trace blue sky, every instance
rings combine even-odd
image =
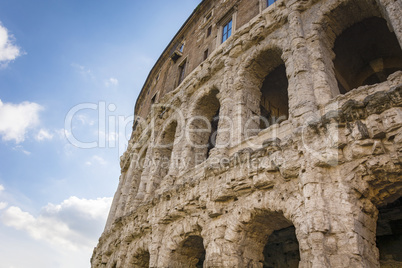
[[[132,0],[113,1],[98,0],[0,0],[0,256],[2,268],[42,267],[89,267],[89,259],[103,229],[113,194],[116,190],[120,172],[119,159],[127,143],[132,124],[131,120],[136,98],[151,68],[170,40],[201,0],[142,1]]]

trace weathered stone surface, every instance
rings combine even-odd
[[[148,267],[378,267],[400,267],[402,207],[402,70],[401,54],[402,34],[401,5],[399,1],[383,0],[316,0],[310,1],[278,0],[268,8],[265,0],[204,0],[169,45],[151,71],[137,102],[135,111],[138,116],[127,150],[121,158],[121,176],[106,226],[91,259],[93,268]],[[222,43],[222,28],[232,18],[232,36]],[[172,61],[170,53],[184,42],[182,58]],[[183,62],[189,65],[183,77],[178,78]]]

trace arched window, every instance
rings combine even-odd
[[[300,258],[298,241],[295,234],[295,229],[293,225],[289,227],[274,231],[269,237],[263,251],[264,258],[263,267],[265,268],[284,267],[293,268],[297,268],[299,265]]]
[[[159,169],[158,174],[159,172],[159,178],[162,178],[168,174],[169,168],[171,164],[172,159],[173,145],[174,145],[177,126],[177,121],[172,121],[166,126],[160,137],[159,141],[156,145],[155,157],[158,162]]]
[[[205,259],[206,252],[203,243],[203,237],[196,235],[190,236],[181,243],[178,248],[174,253],[171,260],[171,267],[181,267],[198,268],[202,268],[204,263]]]
[[[242,224],[239,231],[242,242],[238,250],[241,254],[242,262],[240,265],[248,265],[248,267],[257,267],[274,268],[289,267],[294,268],[298,267],[300,259],[299,249],[299,245],[292,222],[285,218],[281,212],[266,211],[258,211],[247,224]]]
[[[287,75],[285,62],[282,58],[282,50],[276,47],[272,47],[258,52],[248,59],[244,65],[247,66],[243,75],[243,97],[248,110],[246,113],[248,117],[244,122],[244,138],[247,139],[258,134],[261,130],[265,129],[274,124],[279,123],[289,118],[289,105],[288,86],[289,84]]]
[[[140,252],[142,253],[134,257],[134,265],[131,267],[149,267],[150,255],[148,251],[143,251],[145,252]]]
[[[335,74],[338,84],[339,91],[342,95],[353,89],[363,85],[370,85],[386,81],[388,76],[398,70],[402,70],[402,51],[396,37],[388,28],[387,23],[383,18],[375,17],[369,17],[353,25],[345,30],[336,38],[333,50],[336,56],[333,61]]]
[[[270,72],[265,78],[261,88],[260,113],[261,117],[260,122],[260,128],[264,129],[268,127],[273,124],[278,123],[285,120],[289,117],[288,105],[288,81],[286,75],[286,70],[285,65],[282,61],[279,66],[274,67]]]
[[[378,216],[376,238],[376,243],[379,250],[380,256],[380,263],[381,267],[402,267],[402,254],[401,256],[402,248],[402,197],[392,203],[385,206],[380,207]]]
[[[193,114],[194,115],[190,120],[189,128],[190,140],[192,148],[194,152],[195,164],[198,164],[208,158],[210,152],[216,145],[216,141],[219,119],[220,103],[216,95],[220,92],[216,89],[212,89],[198,100],[195,106]]]

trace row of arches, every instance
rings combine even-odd
[[[162,246],[158,254],[154,259],[154,263],[151,262],[151,255],[146,244],[141,244],[141,247],[134,250],[129,247],[126,257],[117,262],[111,259],[110,263],[114,263],[111,267],[191,267],[195,268],[210,267],[216,267],[222,264],[222,260],[216,261],[209,257],[215,254],[217,249],[209,245],[210,241],[221,243],[223,248],[231,249],[232,256],[226,252],[221,252],[222,257],[230,259],[226,264],[237,267],[294,268],[299,267],[302,256],[296,227],[282,212],[264,211],[259,211],[246,223],[239,223],[238,229],[234,230],[236,236],[234,245],[225,245],[216,238],[205,238],[201,227],[196,225],[192,231],[187,233],[180,233],[174,228],[167,232],[160,244],[165,245],[175,244],[174,248]],[[378,207],[378,215],[376,233],[376,243],[379,253],[379,260],[381,267],[399,267],[402,263],[400,254],[402,247],[402,196],[391,203]],[[178,228],[184,228],[179,223]]]
[[[333,67],[338,87],[338,91],[342,94],[346,93],[353,89],[363,85],[371,85],[386,81],[390,74],[402,69],[402,51],[395,34],[390,31],[385,19],[376,16],[363,19],[344,30],[334,41],[333,50],[334,54]],[[278,49],[272,49],[260,54],[250,67],[254,77],[249,78],[258,84],[259,90],[257,100],[259,104],[259,108],[254,115],[259,117],[258,129],[262,130],[274,124],[279,123],[289,118],[290,114],[289,107],[288,78],[289,74],[285,62],[282,58],[284,54]],[[194,153],[203,155],[203,159],[207,158],[210,152],[216,145],[216,140],[219,122],[221,104],[218,98],[219,89],[212,89],[198,100],[194,109],[194,116],[199,118],[193,119],[189,127],[192,144],[195,148]],[[174,144],[174,134],[178,123],[172,122],[170,127],[165,128],[164,132],[166,136],[159,141],[163,144]],[[199,133],[199,129],[208,129]]]
[[[343,22],[338,27],[330,25],[326,28],[331,28],[332,35],[328,35],[328,39],[321,42],[332,44],[332,65],[327,67],[333,71],[333,78],[338,86],[335,92],[346,93],[354,88],[364,85],[370,85],[386,81],[388,76],[398,70],[402,70],[402,50],[394,33],[390,31],[386,21],[371,2],[365,16],[357,17],[355,21]],[[157,178],[160,182],[171,171],[185,170],[200,164],[208,158],[215,147],[231,147],[230,137],[219,138],[220,123],[224,120],[231,120],[232,114],[220,114],[224,110],[229,110],[221,103],[228,97],[232,102],[224,102],[226,106],[233,105],[242,101],[223,94],[218,88],[215,87],[199,91],[189,113],[189,119],[184,123],[180,120],[173,118],[163,124],[162,129],[154,144],[156,148],[148,158],[159,159]],[[253,84],[252,90],[243,92],[242,99],[254,99],[246,104],[252,103],[251,113],[247,114],[245,121],[253,121],[252,125],[243,122],[242,133],[247,133],[247,127],[254,130],[248,137],[252,136],[274,124],[282,122],[292,116],[292,112],[289,108],[289,93],[293,94],[293,99],[304,98],[293,88],[288,89],[290,76],[295,75],[289,69],[289,55],[285,56],[282,50],[276,47],[272,47],[258,53],[250,58],[245,78],[248,82]],[[341,5],[335,13],[350,10],[356,10],[357,1],[350,1],[345,5]],[[176,150],[176,145],[183,147],[183,142],[187,143],[184,149]],[[235,130],[232,124],[231,133]]]
[[[328,57],[332,61],[327,63],[328,75],[326,80],[334,80],[337,87],[332,93],[332,97],[340,93],[346,93],[354,88],[364,85],[369,85],[385,81],[389,75],[398,70],[402,70],[402,50],[397,38],[390,25],[382,16],[376,3],[364,0],[354,1],[345,1],[334,10],[325,14],[322,25],[315,26],[326,33],[318,38],[321,43],[323,57]],[[136,168],[135,179],[132,180],[130,193],[125,193],[127,200],[132,200],[137,192],[152,192],[159,184],[162,179],[171,171],[182,170],[176,161],[182,161],[182,169],[188,169],[206,160],[211,154],[215,147],[228,147],[232,145],[227,137],[219,139],[219,132],[222,122],[234,115],[227,113],[227,105],[236,105],[243,100],[236,99],[232,102],[225,102],[225,98],[232,99],[231,93],[221,93],[219,88],[215,87],[210,89],[200,91],[190,111],[192,117],[189,124],[185,126],[180,120],[175,119],[165,122],[159,135],[154,143],[158,149],[143,148],[139,155],[140,162],[146,163],[145,159],[152,160],[158,159],[159,163],[154,167],[154,171],[141,167]],[[256,130],[249,137],[274,124],[282,122],[292,116],[292,112],[289,108],[289,95],[293,94],[293,99],[304,98],[293,88],[289,88],[291,76],[295,75],[289,60],[293,56],[286,54],[278,47],[272,46],[250,56],[245,68],[244,79],[253,84],[253,92],[244,91],[242,99],[253,99],[253,107],[246,107],[252,111],[245,116],[258,118],[255,123],[247,126]],[[182,146],[183,127],[186,127],[187,148],[175,149],[176,145]],[[142,174],[159,178],[154,182],[144,181],[140,184]],[[143,194],[136,199],[142,200]],[[323,48],[328,47],[331,51],[327,51]],[[178,154],[180,159],[176,159]]]
[[[359,86],[370,85],[386,81],[389,75],[402,69],[402,51],[396,35],[391,31],[387,22],[378,11],[379,7],[370,7],[374,10],[366,13],[366,17],[361,18],[357,17],[357,22],[330,27],[337,29],[339,33],[334,37],[329,37],[321,42],[329,42],[332,50],[332,65],[327,68],[333,70],[339,93],[344,94]],[[250,60],[252,64],[248,67],[254,77],[246,77],[259,87],[258,97],[259,107],[258,111],[253,111],[255,116],[259,116],[259,130],[264,129],[275,123],[279,123],[289,118],[291,111],[289,111],[289,94],[288,90],[289,84],[288,78],[291,74],[287,67],[287,63],[283,58],[283,52],[276,47],[260,53],[257,57]],[[199,100],[194,109],[196,116],[205,116],[208,120],[194,120],[191,125],[191,130],[204,129],[211,129],[210,133],[203,132],[194,135],[194,143],[198,145],[205,145],[207,153],[216,146],[216,140],[219,118],[219,113],[221,104],[217,96],[219,92],[218,89],[213,89]],[[350,0],[348,5],[340,6],[341,11],[349,10],[356,11],[356,2]],[[348,15],[353,18],[352,14]]]

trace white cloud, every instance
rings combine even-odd
[[[8,203],[4,202],[0,202],[0,210],[1,210],[7,207],[8,205]]]
[[[97,155],[96,154],[93,158],[95,161],[102,165],[106,165],[107,164],[106,160],[105,160],[101,157]]]
[[[82,65],[74,63],[72,63],[71,66],[77,70],[81,75],[87,78],[95,79],[93,78],[95,78],[91,70],[91,69],[88,68]]]
[[[105,86],[108,87],[114,87],[118,86],[119,83],[117,79],[113,77],[109,78],[109,79],[105,81]]]
[[[19,151],[25,154],[26,155],[31,155],[31,152],[28,151],[24,149],[24,147],[20,145],[18,145],[14,147],[13,150]]]
[[[4,191],[5,190],[4,186],[0,184],[0,192]]]
[[[14,60],[19,56],[22,54],[19,47],[14,44],[13,45],[14,39],[13,35],[9,35],[8,30],[3,26],[2,26],[0,22],[0,66],[6,66],[10,61]]]
[[[36,126],[39,122],[39,112],[44,109],[42,106],[36,103],[28,102],[23,102],[19,104],[3,103],[0,99],[0,134],[5,142],[6,141],[14,140],[16,143],[20,143],[24,141],[27,130]]]
[[[103,158],[100,156],[96,155],[91,158],[91,161],[87,161],[84,163],[88,166],[90,166],[95,162],[101,165],[106,165],[107,163],[107,161]]]
[[[12,206],[3,212],[1,219],[5,225],[28,233],[32,238],[46,242],[52,245],[61,247],[68,250],[90,250],[94,247],[99,236],[103,229],[109,209],[111,204],[112,198],[99,198],[94,200],[82,199],[73,196],[57,205],[49,204],[43,208],[40,214],[36,217],[27,212],[22,211],[19,207]]]
[[[40,129],[40,130],[36,136],[35,139],[39,141],[48,140],[49,140],[53,138],[53,134],[49,132],[50,131],[44,129]]]

